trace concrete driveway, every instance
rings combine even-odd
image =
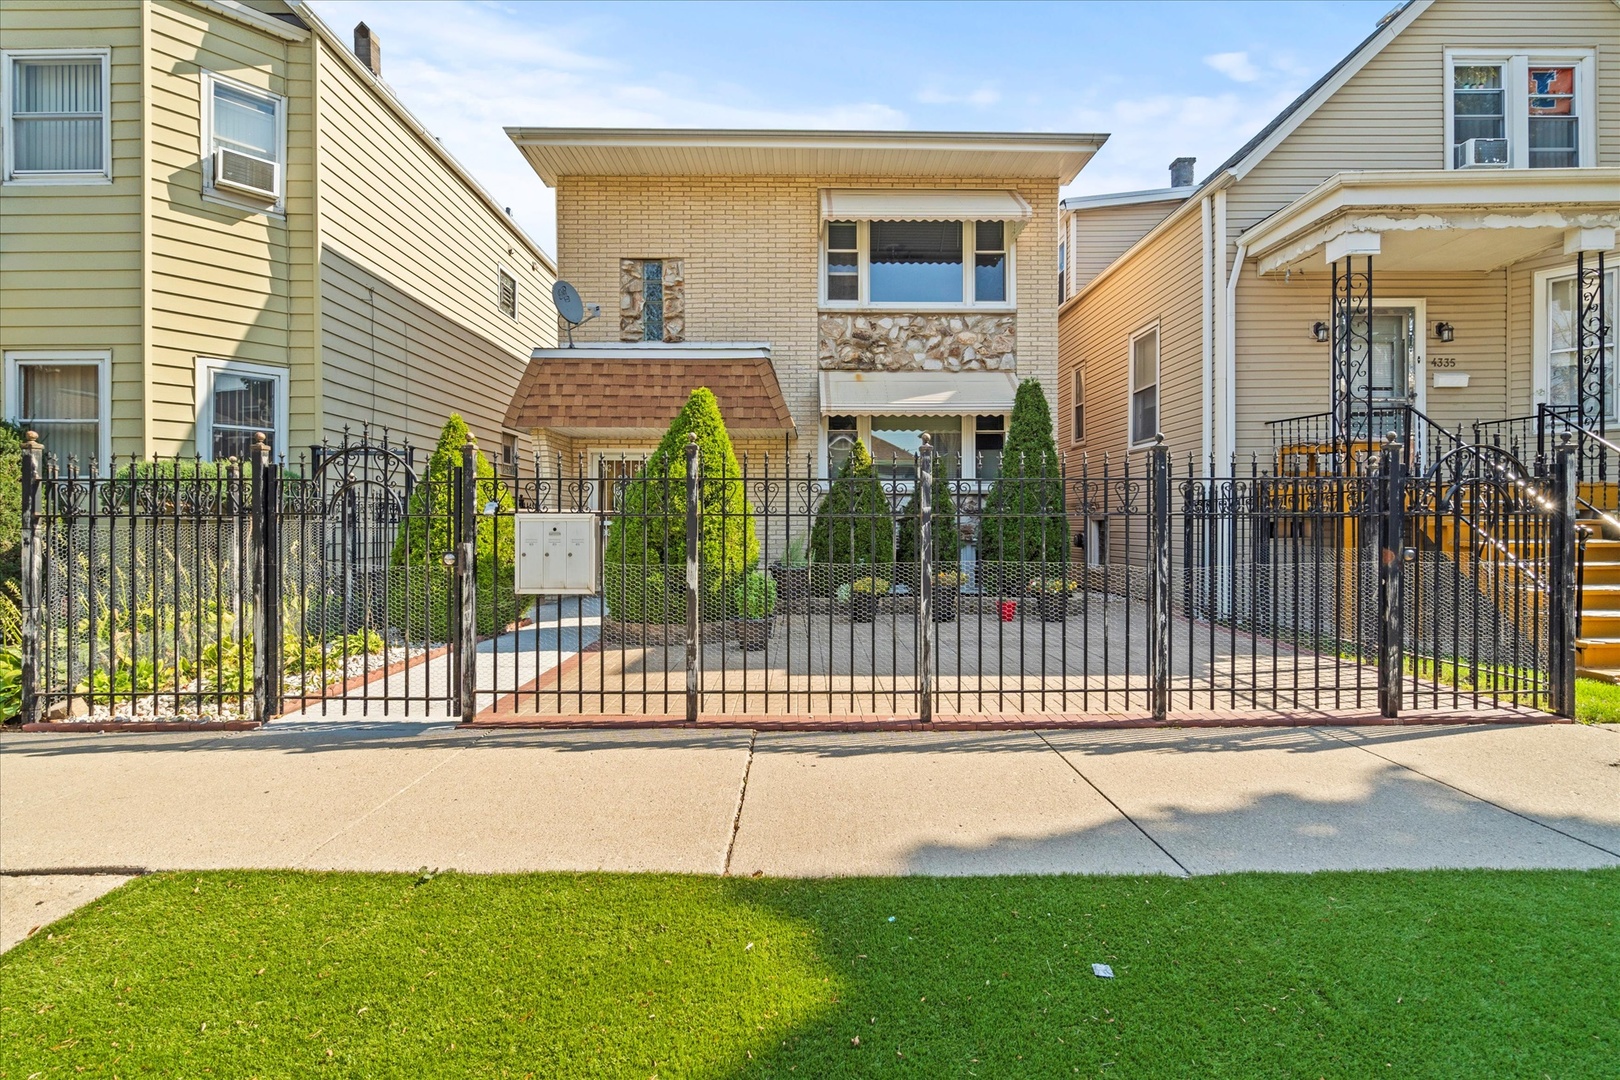
[[[1081,873],[1117,874],[1453,867],[1590,867],[1620,865],[1620,729],[1573,725],[935,733],[751,733],[747,731],[470,731],[429,723],[277,723],[257,732],[165,735],[0,734],[0,914],[7,943],[52,912],[97,896],[87,872],[222,868],[290,868],[411,871],[423,866],[475,872],[602,869],[774,875]]]

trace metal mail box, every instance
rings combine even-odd
[[[590,513],[515,514],[515,536],[517,552],[516,591],[520,594],[593,594],[596,590],[599,532],[596,516]]]

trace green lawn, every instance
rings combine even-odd
[[[1595,679],[1576,678],[1576,720],[1589,723],[1620,723],[1620,686]]]
[[[619,875],[409,876],[259,872],[167,873],[138,880],[0,957],[0,1076],[520,1076],[1004,1076],[1207,1077],[1614,1076],[1620,1057],[1620,871],[1263,874],[1200,878],[1014,878],[803,881]],[[1113,964],[1114,980],[1093,977],[1091,962]]]

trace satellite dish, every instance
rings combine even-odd
[[[576,289],[567,281],[559,280],[553,285],[552,294],[559,315],[572,326],[580,325],[584,320],[584,311],[582,299]]]
[[[576,289],[567,281],[559,280],[553,284],[552,293],[559,316],[568,324],[569,347],[574,348],[572,329],[600,315],[600,306],[595,304],[585,305]]]

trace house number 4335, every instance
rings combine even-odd
[[[1458,364],[1457,358],[1453,357],[1436,357],[1429,360],[1431,367],[1436,368],[1455,368]]]

